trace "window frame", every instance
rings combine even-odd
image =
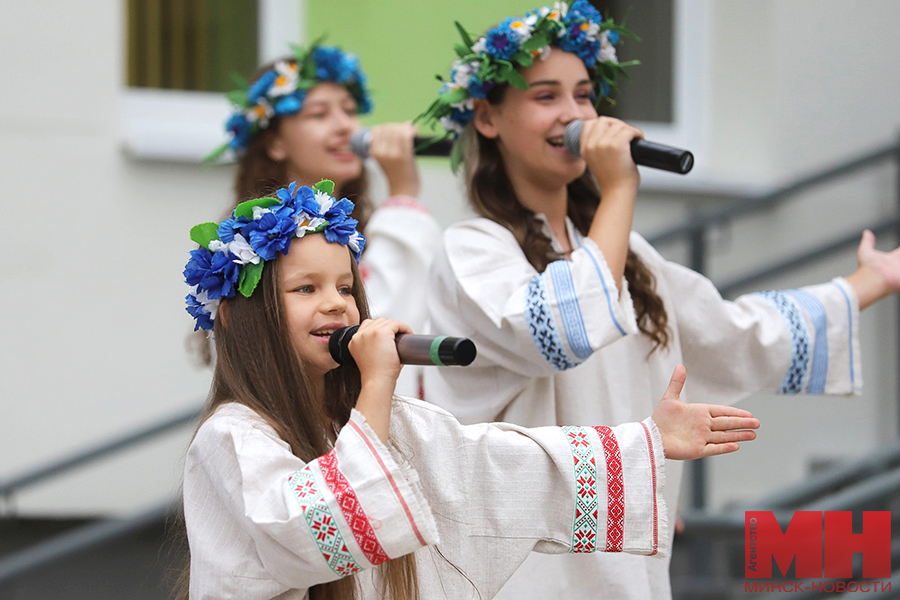
[[[233,109],[222,93],[130,87],[123,85],[120,100],[121,133],[123,149],[131,156],[140,159],[200,163],[208,153],[227,140],[223,126]],[[305,0],[258,0],[259,43],[258,52],[261,63],[282,56],[289,43],[303,44]]]

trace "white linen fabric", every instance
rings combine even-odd
[[[375,209],[366,227],[366,246],[360,261],[360,271],[363,277],[372,316],[393,318],[407,323],[416,334],[426,332],[427,307],[425,298],[429,268],[438,249],[442,229],[426,207],[411,196],[394,195],[388,198]],[[405,366],[398,381],[396,390],[398,394],[419,397],[421,390],[421,367]]]
[[[554,261],[540,274],[530,264],[510,231],[491,220],[478,218],[456,224],[445,231],[441,254],[435,259],[428,291],[429,317],[434,330],[470,337],[479,349],[475,362],[467,368],[425,370],[425,397],[450,411],[464,423],[500,420],[531,427],[578,422],[625,423],[651,413],[678,363],[686,366],[688,377],[683,397],[686,401],[731,404],[755,392],[857,394],[861,387],[857,297],[844,279],[800,289],[745,295],[732,302],[723,300],[709,279],[663,258],[637,233],[631,235],[630,246],[656,277],[656,290],[667,310],[670,335],[668,349],[653,351],[652,340],[638,332],[631,296],[623,279],[620,293],[597,246],[567,223],[573,250],[569,260]],[[498,598],[553,598],[561,594],[605,598],[670,598],[668,562],[634,556],[598,555],[583,557],[530,556]],[[668,518],[674,519],[682,466],[678,463],[668,465]],[[562,252],[548,225],[545,232]]]
[[[552,427],[529,429],[501,423],[464,426],[443,409],[417,400],[395,397],[391,426],[391,447],[385,447],[356,410],[341,431],[331,452],[308,463],[301,461],[256,412],[235,402],[222,405],[201,425],[187,453],[184,482],[185,517],[191,553],[191,599],[305,599],[310,586],[356,575],[363,598],[379,598],[375,564],[415,551],[421,598],[491,598],[533,549],[545,553],[611,551],[666,555],[669,537],[664,497],[664,460],[661,440],[652,419],[615,427]]]

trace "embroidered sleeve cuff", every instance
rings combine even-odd
[[[593,349],[597,349],[623,336],[638,333],[636,317],[630,292],[624,278],[617,284],[613,278],[604,256],[594,242],[587,237],[579,241],[579,248],[573,252],[571,265],[574,275],[574,282],[582,306],[591,306],[599,310],[589,310],[590,317],[587,328]]]
[[[340,434],[333,450],[313,461],[290,477],[289,484],[324,562],[339,577],[351,575],[361,570],[410,553],[426,545],[436,543],[438,538],[433,516],[421,491],[408,483],[388,451],[358,412],[354,410],[350,420]]]

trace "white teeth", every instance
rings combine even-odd
[[[563,146],[563,137],[559,137],[557,138],[548,138],[547,140],[551,145],[560,147]]]

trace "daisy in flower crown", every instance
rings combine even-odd
[[[535,60],[546,60],[553,46],[577,55],[583,62],[592,83],[592,100],[596,106],[615,89],[617,76],[627,76],[625,68],[640,61],[618,62],[615,47],[623,36],[640,39],[624,27],[602,17],[598,10],[586,0],[577,0],[570,6],[564,1],[530,11],[523,17],[510,17],[474,41],[460,24],[455,23],[463,41],[454,46],[459,58],[453,63],[449,81],[439,77],[444,83],[439,92],[439,98],[418,118],[427,122],[439,122],[451,139],[457,139],[474,115],[474,100],[485,98],[496,85],[505,83],[522,90],[529,87],[517,68],[531,67]]]
[[[261,278],[265,262],[275,259],[279,253],[288,254],[291,241],[311,233],[323,233],[328,241],[348,246],[357,262],[365,244],[365,238],[356,230],[357,220],[349,216],[355,205],[347,199],[336,200],[332,195],[334,183],[325,179],[312,187],[300,186],[294,183],[277,191],[274,197],[265,197],[241,203],[233,211],[231,217],[217,224],[210,222],[197,225],[191,229],[191,239],[202,247],[191,251],[191,257],[184,270],[185,280],[191,291],[186,297],[187,311],[196,320],[195,329],[212,330],[221,299],[231,298],[238,292],[249,298]]]

